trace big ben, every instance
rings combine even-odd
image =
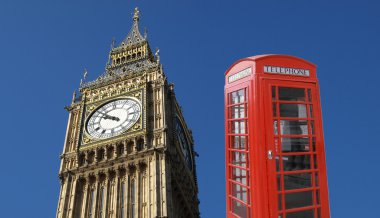
[[[139,30],[139,12],[136,7],[133,17],[132,27],[126,38],[117,47],[113,42],[105,72],[93,81],[81,81],[79,95],[74,92],[71,105],[66,107],[69,113],[68,123],[59,173],[61,186],[56,218],[153,218],[157,217],[182,218],[199,217],[199,205],[196,173],[194,144],[191,131],[187,126],[174,92],[174,86],[168,82],[160,62],[159,52],[152,53],[146,35],[142,35]]]

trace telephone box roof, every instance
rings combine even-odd
[[[225,75],[227,75],[232,68],[237,64],[243,61],[251,61],[255,62],[261,60],[269,58],[283,58],[294,59],[305,63],[314,66],[312,67],[316,67],[317,66],[313,63],[301,58],[295,56],[280,54],[265,54],[261,55],[257,55],[244,58],[241,59],[235,62],[226,70]]]

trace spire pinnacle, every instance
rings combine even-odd
[[[83,75],[83,80],[85,81],[87,77],[88,73],[87,69],[85,67]]]
[[[144,32],[144,36],[140,33],[139,26],[140,12],[137,6],[134,10],[133,21],[132,26],[128,34],[125,39],[121,42],[119,46],[116,47],[112,46],[111,48],[109,65],[105,68],[109,69],[125,65],[126,63],[130,63],[142,59],[146,59],[153,60],[154,58],[148,44],[147,37],[147,31]]]
[[[72,99],[72,103],[75,103],[76,97],[76,89],[73,93]]]
[[[139,12],[138,8],[137,6],[134,10],[133,22],[134,21],[139,21],[139,16],[140,10]]]

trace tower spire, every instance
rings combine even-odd
[[[132,26],[128,34],[120,44],[119,46],[112,46],[111,48],[109,65],[106,66],[107,71],[112,70],[116,68],[124,67],[125,65],[136,61],[143,60],[143,59],[153,61],[154,58],[149,46],[148,40],[147,39],[147,35],[146,30],[144,36],[140,33],[139,26],[140,12],[138,8],[136,7],[133,14],[132,19],[133,21]]]
[[[134,12],[133,21],[138,22],[139,20],[139,15],[140,11],[139,11],[137,6],[134,10]]]
[[[122,43],[120,44],[129,46],[130,45],[138,44],[144,41],[145,39],[141,34],[139,30],[139,16],[140,12],[138,8],[136,7],[134,11],[132,28],[131,29],[127,36],[122,42]]]

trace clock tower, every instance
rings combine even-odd
[[[175,97],[173,85],[168,83],[161,64],[158,50],[153,56],[146,35],[142,36],[139,30],[139,12],[136,7],[132,27],[128,35],[118,46],[112,45],[105,71],[94,81],[81,81],[79,94],[74,93],[71,105],[66,107],[69,113],[68,123],[59,173],[61,186],[56,218],[153,218],[157,217],[184,218],[199,218],[198,199],[198,192],[194,153],[194,144],[192,134],[185,121],[180,107]]]

